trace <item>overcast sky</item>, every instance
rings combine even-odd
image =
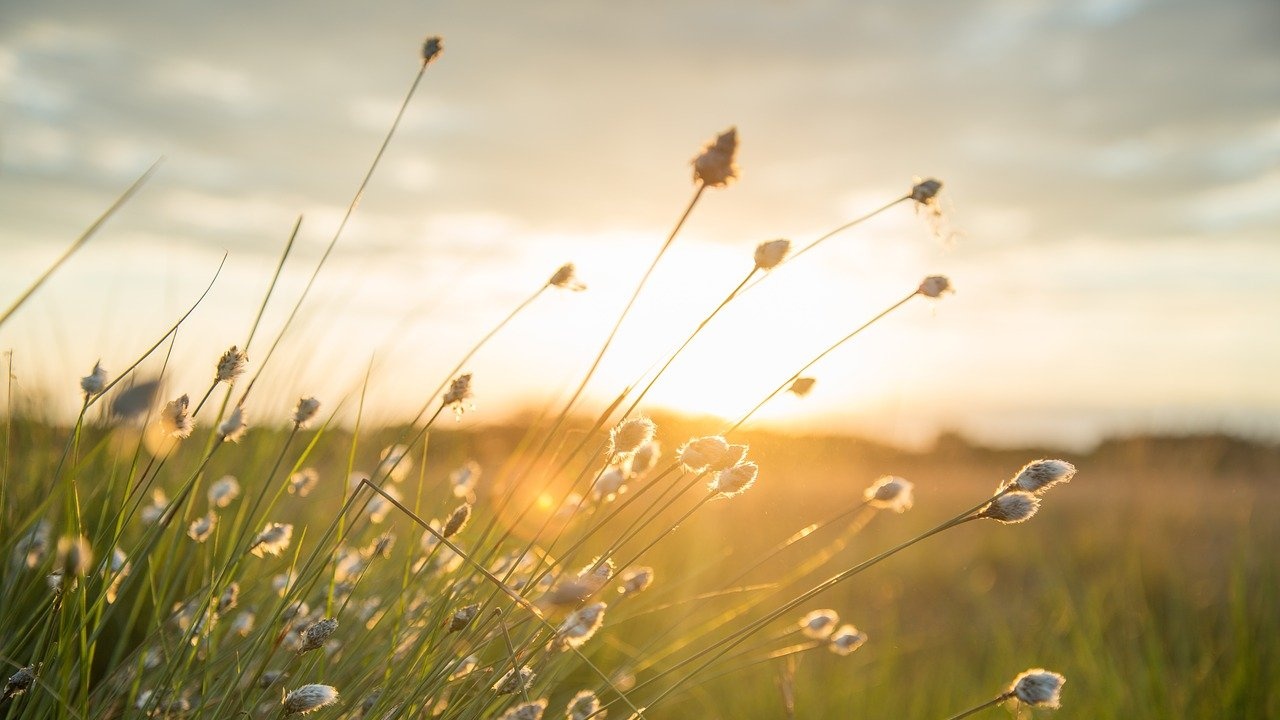
[[[225,251],[229,261],[212,294],[177,338],[167,392],[202,394],[213,358],[244,337],[294,218],[305,215],[297,248],[260,336],[269,340],[328,240],[414,76],[422,38],[442,34],[447,50],[430,69],[362,204],[250,410],[270,418],[300,392],[335,403],[354,392],[375,357],[366,410],[382,421],[409,415],[467,348],[565,261],[576,261],[589,291],[545,296],[473,362],[481,418],[544,402],[570,389],[692,192],[688,161],[721,129],[739,127],[741,181],[704,197],[591,386],[598,406],[679,341],[743,276],[756,242],[783,236],[802,243],[906,191],[918,175],[943,179],[949,239],[903,204],[782,269],[728,312],[653,391],[654,405],[729,414],[746,408],[821,349],[934,273],[949,274],[959,291],[937,303],[915,302],[812,370],[819,385],[803,402],[783,398],[761,421],[915,443],[949,427],[992,441],[1085,443],[1113,431],[1223,429],[1280,438],[1280,38],[1280,4],[1270,0],[1049,2],[912,0],[728,2],[31,2],[0,2],[0,305],[9,301],[158,156],[166,159],[142,192],[0,332],[0,347],[13,350],[20,385],[74,411],[76,382],[100,356],[109,370],[123,369],[195,299]]]

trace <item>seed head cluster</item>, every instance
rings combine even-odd
[[[339,624],[337,620],[332,618],[325,618],[308,625],[303,632],[303,643],[298,652],[303,653],[323,647],[338,628]]]
[[[653,438],[657,427],[649,418],[633,418],[625,421],[616,426],[610,434],[614,453],[633,453]]]
[[[579,292],[587,289],[586,285],[577,278],[576,273],[576,269],[574,263],[567,263],[558,268],[548,281],[548,285],[554,287],[569,290],[575,292]]]
[[[338,698],[338,691],[332,686],[320,684],[306,684],[285,695],[282,702],[282,709],[285,716],[307,714],[337,702]]]
[[[1042,459],[1026,464],[1010,482],[1009,485],[1021,491],[1040,494],[1058,484],[1069,482],[1076,473],[1076,469],[1071,463],[1061,460],[1050,460]]]
[[[491,688],[499,695],[509,694],[526,691],[535,678],[535,672],[526,665],[518,668],[509,669]]]
[[[790,250],[791,242],[785,238],[760,243],[754,251],[754,260],[757,269],[768,271],[778,266],[784,261]]]
[[[319,400],[314,397],[301,397],[297,402],[293,412],[292,419],[296,427],[301,428],[306,427],[319,411],[321,404]]]
[[[799,623],[802,633],[811,638],[822,640],[826,639],[832,635],[839,621],[839,616],[835,610],[827,609],[818,609],[810,612],[800,619]]]
[[[980,512],[979,516],[991,519],[1006,524],[1014,524],[1022,522],[1034,516],[1040,507],[1040,499],[1030,493],[1019,491],[999,495],[995,498]]]
[[[248,357],[247,352],[239,349],[234,344],[219,358],[215,370],[215,382],[232,384],[247,371]]]
[[[1033,707],[1060,708],[1060,691],[1066,679],[1060,674],[1039,668],[1034,668],[1023,672],[1016,677],[1009,690],[1020,702]]]
[[[80,386],[87,399],[96,396],[104,392],[107,382],[107,372],[102,366],[101,361],[97,361],[89,375],[81,378],[80,382]]]
[[[738,170],[735,160],[738,143],[736,128],[730,128],[705,147],[703,151],[693,160],[694,180],[703,184],[707,187],[724,187],[738,177]]]
[[[864,496],[868,504],[873,507],[892,510],[901,514],[913,506],[913,484],[905,479],[895,476],[884,476],[876,481],[864,491]]]
[[[227,415],[223,422],[219,424],[218,433],[224,442],[237,442],[244,437],[247,431],[247,424],[244,411],[242,407],[237,405]]]
[[[189,395],[184,394],[176,399],[167,403],[159,415],[159,422],[164,433],[173,438],[184,439],[191,435],[195,427],[195,422],[189,413]]]
[[[539,700],[518,704],[502,714],[498,720],[541,720],[548,704],[547,699],[537,699]]]

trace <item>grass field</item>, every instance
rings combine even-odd
[[[1125,439],[1069,459],[1081,470],[1071,484],[1047,497],[1039,514],[1024,524],[973,523],[952,529],[859,575],[766,627],[645,713],[653,717],[944,717],[985,700],[1025,667],[1044,666],[1066,674],[1063,717],[1269,717],[1277,713],[1276,574],[1278,450],[1220,437]],[[639,684],[811,585],[968,507],[1039,449],[990,451],[951,438],[930,452],[918,453],[847,439],[746,434],[762,476],[749,494],[709,505],[641,556],[658,578],[650,589],[610,608],[604,628],[580,651],[622,689]],[[171,680],[200,714],[215,716],[200,688],[240,688],[246,680],[220,685],[224,672],[254,675],[253,654],[236,650],[229,613],[196,648],[184,643],[170,606],[198,592],[229,554],[233,512],[271,477],[279,481],[313,436],[318,439],[305,457],[321,481],[306,499],[284,492],[269,517],[295,527],[294,542],[282,557],[245,558],[239,605],[257,609],[260,624],[275,599],[269,579],[317,554],[339,558],[324,570],[329,580],[348,556],[319,541],[341,504],[348,464],[369,469],[400,431],[315,432],[294,440],[282,470],[267,474],[287,441],[286,431],[256,430],[204,469],[207,478],[238,472],[245,495],[230,506],[205,545],[175,531],[131,577],[146,578],[90,627],[104,628],[88,672],[89,716],[131,714],[101,689],[113,685],[134,704],[159,671],[120,674],[150,648],[186,656]],[[421,531],[393,509],[379,525],[358,514],[349,545],[367,544],[388,530],[398,539],[385,558],[377,558],[345,607],[338,603],[340,649],[302,664],[279,647],[266,666],[287,668],[290,688],[306,680],[339,686],[342,705],[353,718],[374,686],[391,688],[408,700],[430,682],[431,670],[462,651],[441,651],[438,622],[470,593],[502,601],[464,567],[430,577],[413,574]],[[471,524],[454,538],[461,547],[478,547],[486,529],[510,530],[509,547],[528,535],[530,524],[494,522],[513,490],[491,482],[524,429],[496,427],[479,432],[440,431],[399,491],[427,517],[444,517],[455,502],[448,475],[470,459],[483,467]],[[86,429],[73,456],[88,538],[113,525],[111,510],[126,478],[139,476],[136,429]],[[68,430],[21,422],[10,427],[9,448],[47,448],[9,455],[5,550],[13,555],[21,508],[37,507],[49,486],[24,479],[47,476]],[[50,594],[44,581],[44,569],[6,564],[4,658],[12,663],[40,646]],[[779,554],[769,555],[796,530],[856,506],[869,481],[892,470],[916,482],[915,507],[903,514],[864,511],[816,532]],[[871,638],[857,652],[842,658],[794,631],[803,610],[830,607]],[[584,687],[616,699],[584,664],[562,655],[548,657],[533,688],[556,708]],[[414,597],[397,621],[418,631],[400,633],[397,653],[385,626],[361,627],[361,600]],[[73,676],[14,699],[9,718],[40,708],[50,716],[83,689]],[[613,548],[613,557],[629,557],[694,502],[696,491],[664,506],[635,541]],[[173,498],[200,458],[185,448],[170,458],[154,484]],[[500,673],[503,655],[490,629],[463,644],[495,667],[484,673],[486,687]],[[708,422],[662,419],[658,435],[669,448]],[[502,698],[438,709],[445,718],[495,712]],[[517,650],[532,630],[507,603]],[[612,531],[584,545],[580,563],[609,548]],[[53,643],[47,667],[78,660],[78,653]],[[308,596],[318,608],[327,594],[323,579]],[[142,523],[126,524],[123,539],[138,539]],[[277,690],[257,696],[269,716]],[[655,693],[640,687],[635,702],[642,707]],[[441,697],[418,697],[423,713]],[[87,578],[88,599],[103,588]],[[632,514],[624,513],[609,527],[623,527]]]
[[[306,359],[277,354],[373,176],[441,41],[429,38],[416,77],[305,287],[282,305],[274,294],[299,230],[289,237],[245,340],[208,362],[208,386],[172,390],[173,363],[191,363],[181,329],[204,295],[127,368],[84,368],[78,413],[15,383],[9,354],[0,474],[0,718],[290,718],[569,718],[940,718],[1051,714],[1081,718],[1264,718],[1280,716],[1280,571],[1280,447],[1217,436],[1117,438],[1083,454],[1048,448],[988,449],[945,434],[930,451],[908,451],[843,436],[784,435],[753,429],[753,414],[782,394],[807,395],[816,363],[908,303],[946,302],[950,279],[932,274],[828,347],[737,420],[642,415],[648,391],[708,324],[771,270],[879,213],[908,207],[945,235],[939,180],[914,180],[875,209],[800,248],[783,239],[762,242],[741,265],[748,273],[718,306],[688,313],[693,333],[603,408],[591,408],[587,389],[644,290],[700,202],[736,179],[737,130],[720,131],[693,158],[691,195],[576,388],[551,397],[517,425],[453,423],[475,410],[470,360],[541,294],[583,290],[572,265],[562,266],[461,356],[411,421],[379,427],[365,403],[369,380],[345,397],[272,402],[257,383],[265,366],[298,368]],[[0,314],[0,327],[144,185],[151,169]],[[282,323],[260,325],[268,306],[290,309]],[[750,354],[728,346],[727,361],[750,369]]]

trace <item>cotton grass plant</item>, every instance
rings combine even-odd
[[[1039,512],[1045,491],[1072,478],[1076,469],[1064,460],[1034,460],[966,511],[861,562],[836,569],[828,567],[876,515],[889,521],[929,498],[906,479],[888,475],[870,483],[859,501],[806,525],[741,565],[703,600],[720,604],[706,617],[677,591],[719,568],[714,556],[680,574],[661,570],[683,530],[709,512],[734,513],[755,486],[771,483],[770,460],[738,437],[744,424],[784,391],[803,398],[815,388],[818,363],[917,297],[938,301],[952,290],[949,278],[933,275],[840,336],[716,434],[677,439],[637,410],[694,339],[748,291],[829,239],[903,203],[937,219],[940,181],[915,181],[908,192],[796,249],[788,239],[767,240],[744,252],[744,276],[679,345],[582,423],[585,392],[662,260],[678,261],[675,239],[709,189],[723,190],[739,177],[737,129],[720,132],[692,158],[693,195],[640,278],[574,391],[532,423],[501,465],[458,464],[439,484],[427,481],[439,462],[426,441],[439,422],[473,412],[485,380],[469,371],[470,360],[546,291],[585,292],[573,263],[562,265],[464,352],[405,427],[377,432],[364,426],[364,386],[338,398],[301,397],[290,408],[261,403],[254,390],[343,234],[442,42],[430,37],[403,103],[308,281],[266,351],[254,340],[302,221],[295,223],[247,336],[210,360],[211,382],[142,406],[144,431],[130,442],[123,421],[88,422],[88,411],[167,343],[164,368],[201,296],[158,341],[115,377],[100,360],[78,383],[83,402],[60,448],[11,447],[23,466],[51,479],[45,494],[7,470],[0,486],[3,563],[0,567],[0,662],[7,664],[0,717],[99,718],[184,717],[346,717],[543,718],[662,717],[671,699],[711,678],[753,667],[820,651],[843,659],[874,640],[874,618],[856,619],[857,608],[814,607],[831,589],[940,533],[982,520],[1018,525]],[[1007,701],[1056,708],[1062,676],[1032,669],[998,697],[957,717]],[[137,183],[0,317],[0,326],[139,188]],[[681,614],[634,643],[621,663],[609,638],[639,622]],[[350,433],[334,425],[338,412],[355,404],[357,423]],[[758,570],[785,558],[787,570],[751,583]],[[396,436],[376,454],[366,440],[389,432]]]

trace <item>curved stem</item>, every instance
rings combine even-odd
[[[398,110],[371,163],[349,203],[333,236],[326,247],[302,292],[255,373],[246,386],[237,404],[241,406],[260,376],[264,367],[277,348],[289,327],[295,319],[302,305],[316,282],[317,278],[336,245],[356,208],[360,202],[377,167],[385,153],[425,73],[428,63],[423,62],[408,90]]]
[[[668,696],[689,679],[693,677],[744,641],[761,628],[783,616],[825,591],[890,557],[932,536],[975,518],[975,513],[990,502],[991,498],[987,498],[981,503],[918,535],[828,578],[757,620],[752,622],[637,686],[638,690],[708,655],[708,659],[683,674],[681,679],[658,695],[648,706],[652,707],[658,701]]]
[[[664,364],[658,370],[629,406],[620,419],[624,420],[630,416],[662,375],[697,336],[726,306],[740,294],[759,270],[759,266],[753,266],[749,273],[742,280],[707,317],[703,319],[677,349],[669,355]]]
[[[788,257],[774,269],[793,262],[807,252],[826,240],[861,223],[869,220],[900,203],[912,199],[909,193],[893,200],[866,214],[852,220],[822,235]],[[748,291],[764,280],[766,276],[758,279],[753,283],[745,288],[743,292]]]
[[[112,203],[45,271],[39,278],[20,295],[0,317],[0,327],[51,277],[54,272],[87,243],[114,213],[120,209],[141,187],[157,169],[163,158],[157,160]]]
[[[770,393],[750,410],[725,430],[721,434],[727,434],[737,429],[772,399],[785,390],[806,371],[832,352],[900,307],[920,293],[917,289],[884,310],[848,334],[831,345],[812,359]]]
[[[625,319],[629,313],[654,270],[673,242],[707,187],[704,183],[700,183],[685,209],[639,282],[585,375],[564,407],[547,436],[549,442],[566,419],[597,369]]]

